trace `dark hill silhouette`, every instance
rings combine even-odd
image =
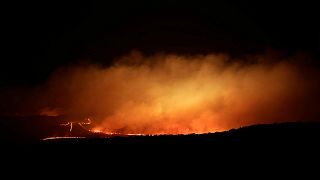
[[[284,160],[287,162],[299,160],[309,161],[310,160],[315,161],[320,155],[319,141],[320,133],[320,123],[310,122],[301,123],[298,122],[294,123],[264,124],[250,126],[217,133],[182,135],[139,136],[115,136],[106,138],[96,137],[81,139],[58,139],[46,141],[42,141],[39,146],[40,152],[45,152],[45,154],[60,154],[63,158],[66,154],[77,154],[83,158],[84,153],[87,159],[99,159],[103,158],[107,161],[117,162],[121,161],[130,162],[138,162],[142,160],[146,160],[152,163],[160,161],[165,163],[174,162],[179,162],[179,163],[191,161],[207,161],[213,163],[219,161],[227,161],[227,159],[241,163],[244,163],[251,159],[258,161],[272,161],[272,163]]]
[[[37,116],[35,117],[4,117],[0,118],[0,138],[1,144],[5,147],[25,147],[28,149],[38,148],[46,152],[46,150],[63,152],[66,151],[72,152],[81,150],[81,152],[89,151],[94,152],[111,152],[116,153],[123,150],[132,150],[144,152],[146,150],[155,151],[162,150],[166,151],[177,150],[184,152],[186,151],[192,153],[192,149],[203,152],[219,151],[223,153],[226,151],[243,151],[256,152],[270,150],[275,152],[279,150],[290,152],[293,150],[297,152],[301,150],[309,152],[318,152],[320,143],[320,122],[293,122],[273,124],[265,124],[249,126],[222,132],[204,134],[176,135],[142,136],[107,135],[94,133],[87,130],[86,127],[80,125],[75,122],[71,131],[69,126],[60,126],[71,118],[63,117],[53,117]],[[53,136],[64,137],[70,137],[68,138],[41,140]],[[71,138],[73,137],[86,137],[84,138]]]
[[[295,123],[265,124],[249,126],[222,132],[203,134],[177,135],[168,135],[146,136],[133,136],[117,135],[106,138],[108,136],[98,138],[94,136],[87,136],[88,138],[77,141],[79,145],[94,144],[98,145],[108,143],[108,146],[128,146],[132,145],[143,146],[147,145],[158,146],[170,145],[171,146],[213,146],[228,145],[239,146],[243,145],[258,146],[270,146],[275,145],[279,146],[310,145],[316,145],[320,135],[320,123],[311,122],[305,123],[297,122]],[[44,142],[46,144],[73,144],[74,139],[57,139]]]
[[[196,134],[184,135],[139,136],[125,136],[115,135],[111,137],[106,135],[93,133],[87,130],[86,127],[79,125],[77,122],[73,123],[73,127],[70,133],[70,126],[62,126],[60,125],[69,121],[70,117],[57,117],[35,116],[33,117],[0,117],[0,139],[2,143],[17,144],[44,143],[40,140],[48,137],[57,136],[61,137],[66,136],[72,137],[75,136],[87,137],[87,139],[83,139],[78,143],[85,144],[92,141],[98,144],[108,140],[109,144],[164,144],[185,145],[194,144],[198,145],[225,144],[232,144],[236,145],[245,143],[250,144],[270,144],[274,143],[283,144],[291,144],[295,143],[302,144],[306,144],[310,141],[317,141],[320,136],[320,122],[293,122],[273,124],[265,124],[249,126],[222,132],[204,134],[198,135]],[[58,144],[62,141],[65,143],[73,142],[73,139],[67,139],[69,140],[55,140],[44,142],[48,143]]]
[[[52,162],[50,160],[59,159],[63,161],[71,159],[78,161],[86,158],[89,163],[93,159],[100,160],[117,162],[122,161],[137,162],[143,159],[153,162],[160,161],[167,163],[173,160],[182,162],[190,159],[195,160],[205,160],[209,159],[212,163],[219,159],[225,160],[225,158],[232,159],[243,158],[238,162],[244,162],[249,158],[258,160],[262,158],[269,160],[270,155],[273,160],[284,157],[291,160],[299,158],[303,160],[313,160],[319,157],[320,147],[320,122],[296,122],[272,124],[265,124],[249,126],[222,132],[204,134],[176,135],[142,136],[124,136],[116,135],[110,136],[90,132],[83,127],[75,123],[71,132],[69,127],[65,126],[61,126],[61,124],[68,122],[69,118],[63,117],[4,117],[0,118],[0,133],[1,153],[11,154],[18,158],[33,157],[40,157],[46,162]],[[83,137],[87,138],[68,138],[41,140],[52,136]]]

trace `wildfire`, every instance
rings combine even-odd
[[[295,121],[302,119],[318,119],[319,114],[316,108],[320,99],[313,94],[318,94],[320,81],[318,72],[309,68],[301,69],[299,64],[287,59],[274,59],[267,55],[256,56],[241,60],[231,58],[224,54],[214,54],[190,56],[167,54],[161,54],[150,56],[146,56],[134,51],[132,54],[119,58],[113,66],[103,67],[97,65],[75,66],[59,69],[51,78],[41,92],[35,92],[32,97],[37,100],[37,94],[43,93],[34,104],[39,106],[32,109],[42,109],[41,113],[47,115],[55,115],[59,114],[87,116],[94,118],[94,123],[90,125],[91,133],[102,133],[112,135],[148,135],[204,133],[221,131],[259,123],[269,123]],[[91,123],[90,118],[85,122],[71,121],[61,125],[70,127],[69,132],[77,125],[82,127]]]
[[[180,130],[168,132],[164,131],[160,132],[142,133],[124,133],[107,131],[107,130],[105,131],[98,128],[94,128],[88,131],[91,131],[89,132],[103,134],[113,136],[153,136],[170,135],[182,135],[199,134],[204,134],[209,132],[193,132],[189,130]],[[214,132],[218,132],[216,131],[211,131]]]
[[[104,132],[98,129],[91,129],[90,131],[94,133],[102,133]]]

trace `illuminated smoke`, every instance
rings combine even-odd
[[[234,59],[224,54],[195,55],[191,56],[168,54],[157,54],[150,56],[145,56],[138,52],[133,52],[120,58],[110,68],[92,64],[64,67],[57,70],[43,87],[39,87],[31,93],[32,99],[25,98],[26,103],[20,108],[31,113],[41,113],[47,112],[52,115],[63,114],[72,116],[93,117],[94,131],[100,132],[156,134],[201,133],[225,130],[242,126],[261,123],[269,123],[320,119],[318,110],[320,98],[316,95],[319,91],[319,72],[311,67],[301,63],[306,57],[277,58],[268,55],[252,56],[240,59]]]

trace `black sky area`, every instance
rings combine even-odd
[[[310,3],[306,1],[295,2],[261,1],[208,1],[204,2],[198,1],[176,1],[112,1],[96,2],[92,1],[70,2],[61,1],[21,2],[2,3],[1,40],[3,49],[0,68],[0,87],[23,86],[32,86],[44,82],[53,70],[61,66],[82,61],[88,61],[107,65],[111,64],[113,58],[129,52],[134,49],[140,50],[144,53],[165,52],[188,54],[195,54],[213,52],[224,52],[230,54],[238,55],[262,52],[267,49],[275,49],[289,54],[299,52],[307,53],[314,57],[315,65],[319,63],[320,40],[318,24],[319,10],[316,2]]]

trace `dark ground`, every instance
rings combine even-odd
[[[142,136],[122,136],[106,137],[100,134],[93,134],[75,126],[74,133],[68,133],[68,127],[62,127],[58,124],[64,122],[64,118],[52,117],[5,118],[0,118],[1,145],[1,161],[10,169],[33,170],[27,172],[41,171],[47,174],[58,174],[63,177],[66,171],[74,176],[81,176],[84,172],[91,175],[106,176],[114,175],[121,176],[128,172],[133,171],[142,175],[146,172],[155,172],[159,175],[164,175],[170,171],[174,174],[182,175],[210,169],[207,173],[220,171],[215,168],[227,170],[245,170],[250,172],[256,169],[265,173],[288,172],[282,170],[290,168],[290,174],[299,172],[303,169],[313,170],[317,165],[320,159],[319,152],[320,122],[300,122],[250,126],[218,133],[182,135]],[[84,136],[89,137],[84,139],[64,139],[43,141],[39,139],[53,135],[60,135]],[[300,170],[292,172],[292,167]]]
[[[95,151],[99,152],[104,151],[111,151],[119,149],[130,149],[151,150],[164,149],[168,151],[175,150],[189,150],[193,149],[200,150],[228,150],[229,148],[241,150],[246,150],[259,149],[263,150],[266,148],[275,151],[282,149],[294,150],[300,149],[313,151],[320,143],[319,139],[320,135],[320,123],[316,122],[298,122],[260,125],[255,125],[227,131],[223,132],[203,134],[177,135],[143,136],[124,136],[116,135],[111,137],[101,134],[96,134],[85,130],[76,124],[73,130],[70,134],[69,128],[59,125],[64,122],[66,117],[52,117],[38,116],[36,117],[23,117],[17,118],[2,117],[0,120],[1,143],[10,148],[18,148],[51,150],[54,149],[72,151],[77,149]],[[80,139],[59,139],[42,141],[42,139],[53,136],[82,136],[88,138]]]

